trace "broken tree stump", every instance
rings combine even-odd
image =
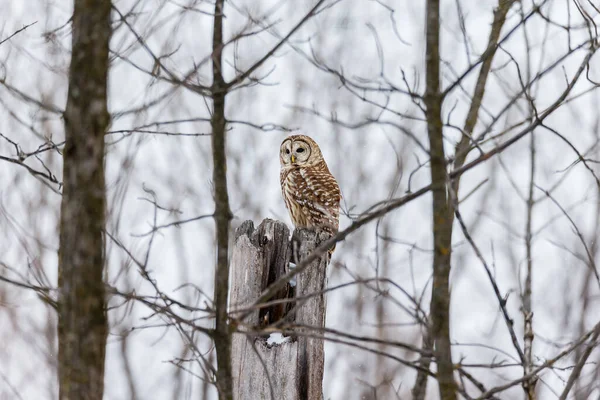
[[[324,344],[322,339],[303,334],[302,326],[316,328],[312,335],[320,336],[318,329],[325,326],[325,302],[324,295],[327,261],[327,253],[313,262],[303,271],[296,275],[296,286],[287,285],[276,293],[269,301],[282,300],[277,304],[260,307],[247,312],[239,312],[235,310],[248,310],[270,284],[288,272],[290,257],[296,264],[304,259],[325,239],[324,234],[304,229],[296,230],[290,242],[288,229],[283,222],[265,219],[256,230],[251,220],[244,222],[236,231],[231,264],[230,312],[233,319],[243,314],[243,319],[237,321],[237,332],[232,337],[232,368],[235,400],[273,399],[282,400],[321,400],[324,365]],[[298,335],[287,338],[283,343],[267,344],[269,333],[294,326]]]

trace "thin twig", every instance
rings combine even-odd
[[[31,23],[26,25],[25,25],[6,38],[0,41],[0,45],[1,45],[9,40],[21,32],[34,25],[39,21],[35,21]]]

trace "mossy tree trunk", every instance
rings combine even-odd
[[[107,106],[107,88],[108,80],[111,1],[105,0],[75,0],[72,24],[72,53],[67,104],[64,115],[66,142],[64,150],[63,181],[63,192],[60,223],[58,328],[59,338],[59,396],[60,400],[73,399],[103,399],[105,349],[108,327],[105,309],[105,293],[103,280],[104,256],[105,192],[104,163],[104,136],[110,122]]]

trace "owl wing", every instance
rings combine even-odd
[[[310,215],[308,216],[314,225],[323,228],[331,234],[337,233],[339,224],[339,205],[341,198],[341,192],[337,181],[326,167],[311,167],[299,169],[300,175],[304,189],[299,191],[301,197],[299,203],[302,203]]]

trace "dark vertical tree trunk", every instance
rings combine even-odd
[[[447,359],[437,361],[445,364],[444,380],[448,383],[440,383],[446,392],[451,393],[450,387],[454,385],[454,379],[450,383],[451,369],[451,351],[449,343],[449,301],[448,280],[451,257],[450,250],[454,216],[454,201],[458,200],[449,196],[458,196],[460,183],[460,174],[449,184],[446,179],[447,169],[443,144],[443,132],[441,114],[443,98],[440,92],[439,73],[440,58],[439,53],[439,1],[427,2],[427,91],[426,95],[429,138],[431,150],[431,169],[433,189],[434,237],[436,248],[434,263],[434,289],[431,306],[433,328],[431,334],[425,336],[423,347],[427,349],[431,348],[431,335],[436,342],[436,349],[443,352],[435,357],[444,355]],[[507,13],[515,2],[514,0],[499,0],[498,5],[494,12],[494,18],[489,36],[487,49],[482,56],[482,64],[466,118],[461,139],[455,147],[454,170],[462,168],[472,145],[471,139],[485,92],[486,85]],[[416,400],[425,399],[427,380],[427,375],[420,371],[412,392]],[[430,359],[424,357],[419,365],[425,369],[429,369]],[[447,183],[450,193],[444,188]],[[456,395],[448,394],[452,399]]]
[[[454,381],[450,339],[450,317],[449,313],[450,303],[449,281],[453,216],[446,185],[448,182],[444,146],[442,117],[441,116],[443,97],[440,90],[440,14],[440,7],[439,0],[428,0],[426,14],[426,85],[425,102],[427,109],[427,120],[431,162],[431,177],[433,201],[433,230],[434,242],[433,279],[431,303],[431,333],[438,372],[437,374],[441,400],[455,400],[457,385]]]
[[[227,89],[222,73],[223,25],[223,10],[224,0],[217,0],[215,4],[212,60],[213,80],[211,91],[213,103],[213,112],[211,120],[212,134],[213,178],[215,205],[215,214],[217,250],[217,263],[215,275],[214,300],[216,319],[214,340],[217,359],[217,385],[220,400],[232,400],[231,355],[231,333],[229,328],[227,311],[228,305],[229,272],[228,257],[229,224],[232,217],[229,204],[226,171],[226,135],[225,100]]]
[[[102,399],[103,393],[105,350],[108,326],[105,310],[105,295],[103,279],[104,257],[105,191],[104,168],[104,136],[110,121],[107,109],[107,82],[108,78],[111,2],[106,0],[75,0],[73,17],[72,40],[72,53],[67,104],[64,116],[66,140],[64,152],[63,181],[63,194],[61,208],[59,262],[59,396],[61,400],[72,399]]]

